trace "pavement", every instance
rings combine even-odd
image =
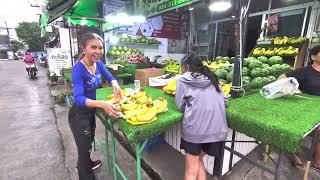
[[[55,116],[52,110],[53,106],[49,92],[45,70],[40,69],[37,79],[33,80],[28,78],[23,61],[0,61],[0,137],[0,145],[1,149],[0,158],[0,179],[5,180],[42,180],[46,179],[55,180],[69,179],[69,172],[64,163],[64,149],[61,135],[57,128]]]

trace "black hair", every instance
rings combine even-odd
[[[311,59],[312,55],[316,56],[319,52],[320,54],[320,45],[316,45],[318,46],[314,46],[310,51],[310,58],[311,62],[313,62],[312,57]]]
[[[182,65],[185,66],[189,65],[189,70],[194,78],[196,78],[201,75],[203,75],[207,77],[215,87],[217,92],[221,92],[221,90],[219,86],[219,83],[218,78],[215,73],[210,70],[207,66],[204,66],[200,57],[193,54],[189,54],[191,55],[186,55],[181,61]]]
[[[101,41],[102,43],[104,42],[102,38],[97,34],[93,33],[86,33],[81,37],[80,41],[80,45],[82,49],[83,48],[87,45],[88,41],[92,40],[93,39],[97,39]],[[82,53],[79,55],[79,59],[82,59],[84,57],[84,53]]]

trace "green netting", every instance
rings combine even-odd
[[[286,98],[282,98],[271,100],[264,99],[260,94],[256,93],[237,99],[231,100],[227,110],[228,122],[230,128],[254,138],[266,144],[274,145],[276,147],[287,152],[294,153],[300,150],[300,144],[305,135],[320,122],[320,111],[319,107],[320,97],[318,96],[302,95],[304,96],[312,98],[312,100],[294,96]]]
[[[137,125],[133,126],[122,119],[117,121],[120,129],[128,139],[129,142],[134,143],[138,143],[144,140],[155,136],[160,134],[168,129],[175,124],[182,120],[183,114],[178,111],[176,107],[174,97],[166,94],[161,90],[149,87],[145,87],[145,91],[154,99],[160,97],[164,97],[168,102],[168,111],[164,113],[157,115],[158,119],[154,122],[148,124],[142,125]],[[103,88],[97,90],[97,96],[96,94],[97,99],[101,100],[105,100],[107,95],[112,93],[112,88]],[[132,85],[125,85],[121,88],[132,87]]]

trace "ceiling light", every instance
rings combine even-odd
[[[228,10],[232,6],[230,1],[223,1],[219,0],[221,1],[216,1],[212,3],[209,7],[210,10],[216,12],[220,12]]]

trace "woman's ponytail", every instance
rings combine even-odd
[[[202,65],[202,70],[201,74],[202,74],[208,78],[215,87],[217,91],[217,92],[221,92],[220,85],[219,87],[219,82],[218,78],[215,73],[214,73],[206,66]]]

